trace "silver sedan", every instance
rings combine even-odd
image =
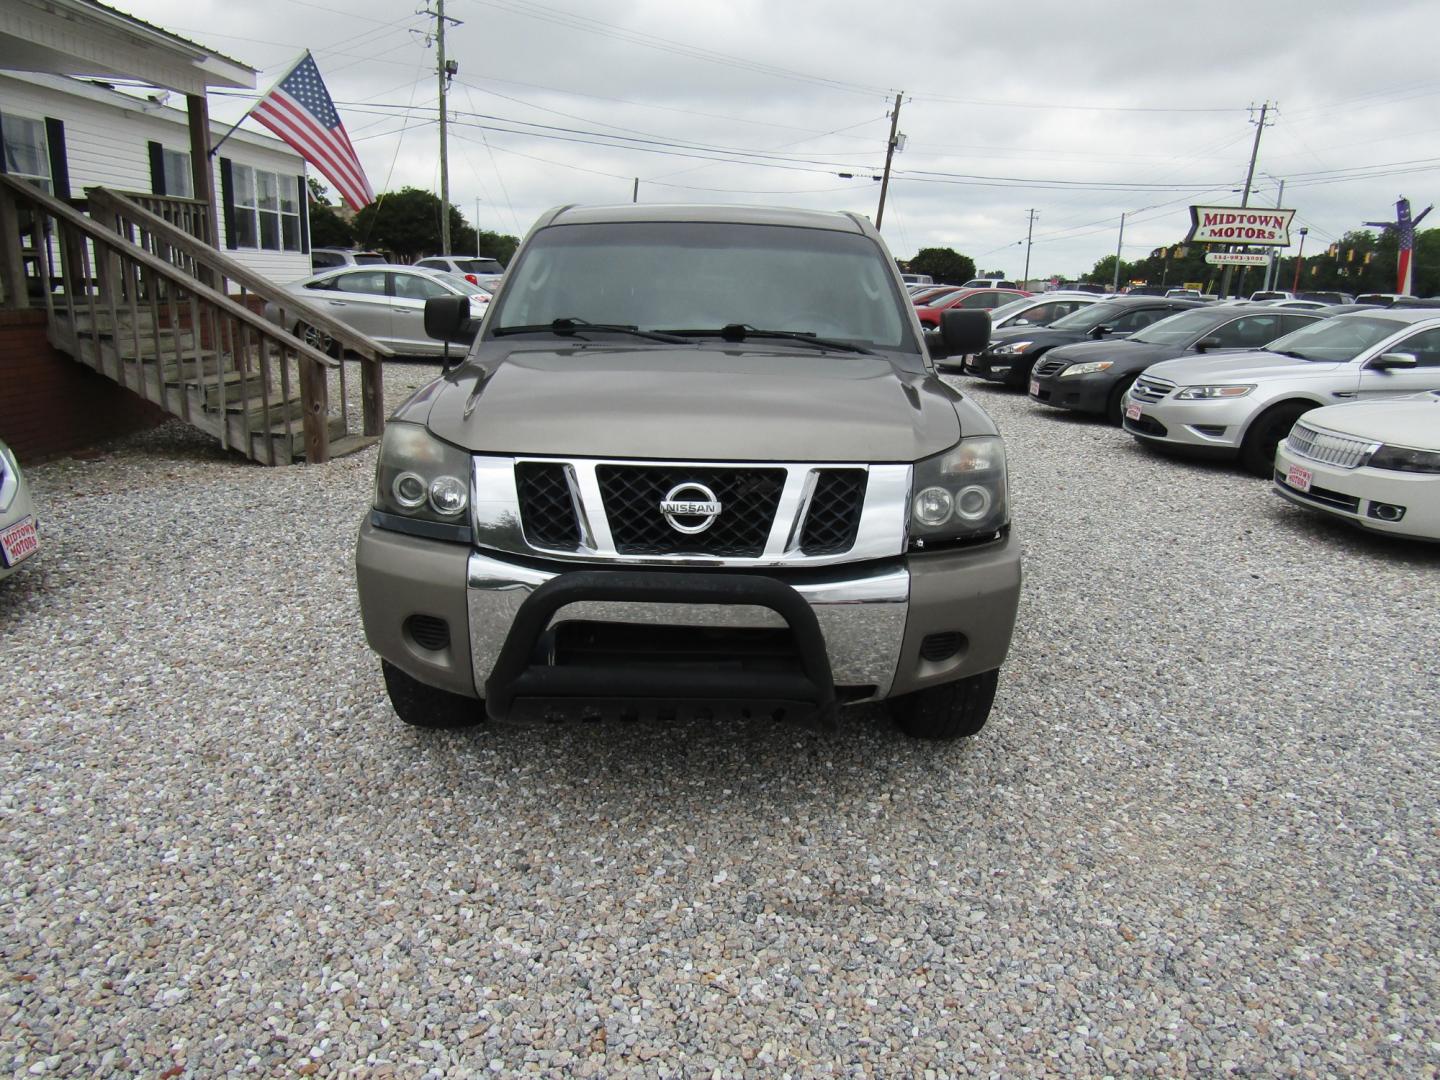
[[[320,307],[325,313],[386,346],[399,355],[428,356],[441,355],[444,345],[426,335],[423,322],[425,301],[434,297],[461,295],[469,297],[472,318],[478,322],[488,307],[492,293],[452,273],[400,265],[365,265],[331,269],[286,285],[285,289]],[[283,312],[275,303],[266,303],[265,316],[321,350],[339,355],[338,346],[329,336],[290,311]]]

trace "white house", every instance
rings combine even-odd
[[[120,91],[98,81],[55,74],[0,70],[0,139],[4,139],[0,171],[31,179],[62,198],[83,198],[85,187],[102,186],[119,191],[195,198],[187,111],[168,105],[170,95]],[[280,285],[310,274],[308,205],[305,160],[278,139],[239,128],[213,154],[211,168],[221,248]],[[210,123],[212,147],[229,129],[229,125]]]

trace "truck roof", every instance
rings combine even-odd
[[[788,208],[732,205],[676,204],[655,204],[651,203],[598,206],[567,205],[555,208],[541,215],[536,228],[557,224],[584,224],[630,222],[706,222],[789,226],[873,234],[873,227],[868,220],[854,213],[818,211]]]

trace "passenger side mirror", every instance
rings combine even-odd
[[[1413,353],[1392,352],[1382,354],[1372,360],[1368,366],[1377,370],[1406,369],[1417,367],[1418,359]]]
[[[971,309],[946,309],[941,314],[940,338],[947,355],[979,353],[989,344],[991,329],[991,319],[988,311]]]
[[[1103,338],[1112,333],[1112,327],[1104,325],[1093,327],[1089,333],[1089,337],[1098,340]]]
[[[1212,336],[1198,340],[1195,345],[1197,352],[1204,353],[1212,349],[1218,349],[1223,347],[1222,339]]]
[[[468,342],[474,334],[469,334],[470,310],[469,298],[465,296],[445,296],[426,299],[424,311],[424,325],[426,333],[431,338],[442,341]]]

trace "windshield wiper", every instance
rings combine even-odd
[[[649,340],[678,344],[691,344],[690,340],[672,334],[642,331],[634,325],[595,323],[579,318],[558,318],[547,324],[520,325],[501,327],[492,332],[494,337],[533,333],[551,333],[563,336],[573,336],[582,331],[623,333]]]
[[[818,337],[812,332],[776,330],[762,330],[746,324],[729,324],[717,329],[686,329],[671,331],[688,337],[707,336],[718,336],[729,342],[741,342],[751,339],[782,339],[812,346],[825,350],[850,352],[868,355],[877,355],[874,351],[848,342]]]

